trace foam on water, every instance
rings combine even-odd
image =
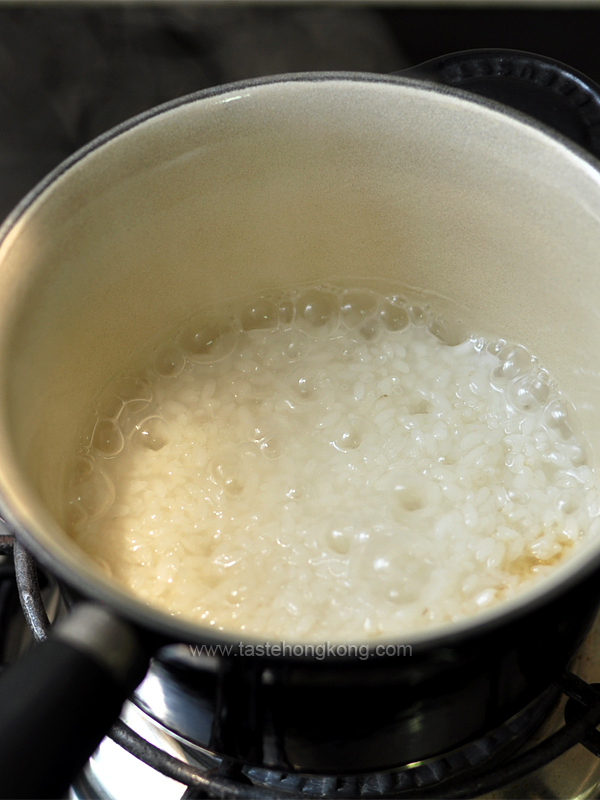
[[[74,462],[65,498],[65,527],[100,566],[150,604],[218,629],[293,640],[353,640],[401,634],[464,618],[512,596],[556,568],[582,539],[600,533],[598,493],[576,412],[532,354],[520,344],[469,335],[458,321],[441,317],[433,307],[362,289],[313,286],[247,302],[236,315],[193,318],[171,339],[149,353],[144,373],[119,377],[99,401],[91,433]]]

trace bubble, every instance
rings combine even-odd
[[[124,403],[122,399],[113,394],[111,394],[100,401],[96,410],[97,417],[113,420],[117,419],[122,410]]]
[[[426,495],[420,491],[418,487],[396,487],[396,499],[402,510],[410,512],[420,510],[426,506],[427,502]]]
[[[275,303],[265,298],[261,298],[246,307],[241,313],[240,318],[242,329],[246,331],[257,330],[275,330],[279,325],[279,309]]]
[[[124,438],[122,432],[114,421],[109,419],[102,419],[97,421],[92,438],[92,446],[101,454],[107,457],[113,457],[120,453],[124,445]]]
[[[156,416],[145,419],[141,424],[137,426],[133,436],[133,440],[137,446],[153,451],[157,451],[161,449],[169,443],[170,439],[168,428],[166,424],[162,418]]]
[[[112,392],[125,403],[130,403],[134,401],[138,401],[151,402],[153,395],[152,389],[148,380],[142,377],[123,377],[116,382],[112,388]]]
[[[310,350],[310,341],[307,335],[298,330],[290,330],[279,338],[280,346],[280,353],[284,360],[289,361],[297,361],[304,357]]]
[[[362,323],[358,329],[360,336],[365,340],[369,342],[373,342],[377,340],[381,333],[381,327],[377,319],[367,319]]]
[[[340,309],[343,321],[350,328],[360,326],[366,319],[377,311],[378,303],[376,296],[369,292],[349,291],[342,294]]]
[[[274,423],[272,415],[261,415],[253,421],[253,439],[257,442],[265,437],[274,433],[276,429],[276,423]]]
[[[571,464],[575,467],[580,467],[588,463],[588,454],[585,446],[577,442],[573,442],[568,449],[568,458]]]
[[[80,443],[82,450],[86,450],[91,448],[93,436],[97,420],[97,414],[91,414],[82,427]]]
[[[156,355],[154,365],[156,372],[163,377],[174,377],[181,373],[185,365],[185,356],[176,346],[171,346],[163,349]]]
[[[247,483],[248,479],[248,470],[246,465],[238,454],[234,453],[225,453],[212,459],[210,466],[210,473],[214,482],[223,489],[231,496],[238,496],[242,494]]]
[[[126,404],[118,420],[119,428],[123,436],[127,439],[134,434],[139,425],[146,419],[152,416],[159,416],[158,409],[155,404],[145,403],[139,406],[137,402]]]
[[[237,343],[238,331],[234,329],[233,325],[222,322],[207,321],[203,318],[197,317],[191,321],[181,335],[180,340],[181,346],[192,355],[194,362],[210,364],[223,360],[233,352]]]
[[[76,460],[73,472],[74,480],[82,480],[92,474],[96,466],[93,457],[85,455],[87,456],[79,456]]]
[[[409,326],[409,318],[408,313],[405,307],[397,305],[391,302],[385,302],[380,310],[379,315],[386,329],[391,332],[398,332],[403,330]]]
[[[510,384],[508,390],[508,398],[512,405],[518,410],[524,413],[532,414],[539,412],[548,399],[550,392],[549,378],[548,373],[544,370],[540,370],[534,375],[526,375]]]
[[[288,326],[292,324],[294,319],[294,306],[291,300],[282,300],[279,304],[279,318],[281,325]]]
[[[411,515],[429,508],[434,508],[439,501],[441,494],[439,487],[423,475],[415,475],[407,474],[394,477],[394,502],[393,514],[400,519],[405,519],[407,515]]]
[[[268,435],[261,439],[258,446],[261,453],[266,457],[274,460],[279,458],[287,451],[287,440],[282,434],[274,433]]]
[[[235,606],[239,606],[244,599],[242,593],[237,589],[232,589],[227,592],[225,596],[226,602],[230,604]]]
[[[396,605],[404,605],[417,601],[421,595],[423,588],[431,578],[432,569],[430,565],[412,554],[400,537],[391,536],[386,542],[379,542],[376,549],[372,548],[365,559],[366,573],[376,595]]]
[[[69,522],[76,525],[82,522],[100,518],[108,512],[115,500],[115,490],[113,482],[96,466],[89,474],[80,474],[76,475],[68,490],[67,502],[68,506],[67,513]]]
[[[409,307],[410,321],[417,327],[421,327],[426,325],[428,319],[427,314],[427,310],[418,304],[414,304]]]
[[[298,371],[292,377],[290,383],[290,387],[292,399],[303,403],[312,402],[316,402],[324,398],[329,389],[330,382],[326,375],[322,372],[314,373],[303,371]]]
[[[344,555],[348,554],[353,540],[352,531],[346,528],[339,528],[335,527],[328,530],[325,537],[328,545],[332,549],[337,553]]]
[[[272,459],[276,459],[285,453],[289,445],[289,432],[287,427],[278,416],[264,415],[254,419],[252,439],[257,444],[260,451],[265,457]]]
[[[346,452],[358,449],[362,443],[365,435],[364,427],[359,421],[346,421],[343,425],[338,428],[332,443],[336,449],[342,452]]]
[[[359,343],[354,338],[340,337],[332,340],[327,344],[336,359],[341,359],[345,361],[353,360],[359,350]]]
[[[532,365],[532,356],[523,346],[507,344],[502,348],[498,354],[499,364],[492,370],[491,381],[498,388],[504,387],[530,370]]]
[[[448,320],[441,317],[435,317],[429,321],[428,328],[431,334],[437,338],[441,343],[450,346],[456,346],[466,341],[468,337],[465,329],[462,323],[458,320]]]
[[[302,330],[316,338],[327,338],[338,329],[339,321],[339,304],[337,296],[331,292],[315,289],[304,291],[296,300],[297,318],[298,323]]]
[[[505,339],[498,339],[500,340],[493,341],[488,344],[486,349],[489,353],[493,355],[498,356],[501,351],[506,347],[507,343]]]
[[[579,431],[577,416],[574,406],[564,398],[558,398],[549,404],[544,413],[543,422],[547,429],[561,440],[566,441],[573,437],[575,433]]]

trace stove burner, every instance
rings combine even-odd
[[[246,769],[245,773],[255,785],[263,785],[273,790],[322,797],[382,798],[387,797],[421,797],[426,790],[434,787],[438,798],[441,790],[448,797],[446,790],[449,781],[466,781],[502,762],[520,747],[539,726],[557,700],[558,690],[552,688],[520,714],[498,729],[454,752],[438,758],[400,770],[356,776],[311,776],[287,774],[254,768]]]
[[[591,685],[571,672],[566,672],[555,686],[504,726],[459,750],[443,757],[395,771],[356,776],[323,776],[290,774],[243,766],[227,759],[222,759],[187,743],[179,743],[179,749],[187,762],[152,744],[120,720],[109,733],[111,739],[144,764],[188,787],[183,797],[189,799],[198,797],[241,798],[260,800],[277,797],[330,798],[439,798],[441,793],[448,800],[479,797],[485,793],[495,791],[547,765],[577,743],[582,743],[594,756],[600,757],[600,734],[595,729],[600,722],[600,684]],[[34,639],[44,639],[50,624],[41,593],[35,562],[23,547],[13,541],[11,536],[0,534],[0,555],[10,555],[14,549],[15,575],[24,614]],[[566,724],[531,747],[521,747],[549,713],[561,692],[569,698],[565,710]],[[6,559],[0,565],[0,623],[4,622],[8,612],[6,605],[10,592],[5,586],[14,585],[12,568]],[[84,780],[77,797],[94,797],[92,783]]]
[[[360,775],[336,776],[290,774],[267,769],[247,767],[225,759],[220,759],[199,748],[185,745],[193,760],[203,763],[203,776],[206,777],[207,764],[216,780],[222,778],[255,787],[269,789],[269,797],[365,798],[406,797],[421,797],[424,790],[435,787],[438,798],[440,789],[445,789],[447,779],[471,777],[502,761],[524,743],[545,717],[556,701],[558,693],[556,689],[551,689],[507,724],[484,737],[446,756],[400,770]],[[170,769],[176,764],[165,762],[157,751],[150,752],[145,743],[120,722],[112,731],[112,738],[140,758],[171,777],[177,777]],[[185,782],[185,775],[179,774],[176,779]]]

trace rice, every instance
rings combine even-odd
[[[69,479],[65,502],[65,528],[104,570],[152,606],[220,630],[288,640],[359,640],[403,634],[468,617],[511,597],[554,570],[582,539],[600,532],[598,493],[576,413],[535,357],[523,345],[466,334],[456,320],[442,319],[434,308],[374,291],[315,286],[290,290],[278,297],[260,297],[242,306],[234,316],[196,317],[149,355],[147,367],[140,374],[120,376],[99,402],[88,439],[84,439]]]

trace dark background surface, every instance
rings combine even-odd
[[[597,9],[574,9],[512,8],[508,6],[501,8],[437,8],[433,7],[405,8],[382,10],[382,14],[402,45],[405,55],[413,64],[453,51],[483,47],[514,48],[552,57],[580,70],[600,83],[600,3]]]
[[[482,47],[515,48],[553,57],[574,67],[600,82],[600,9],[579,9],[431,7],[336,5],[203,6],[194,4],[85,6],[87,5],[0,6],[0,218],[4,216],[34,184],[65,157],[98,134],[136,113],[178,96],[221,83],[268,74],[319,69],[392,72],[452,51]]]

